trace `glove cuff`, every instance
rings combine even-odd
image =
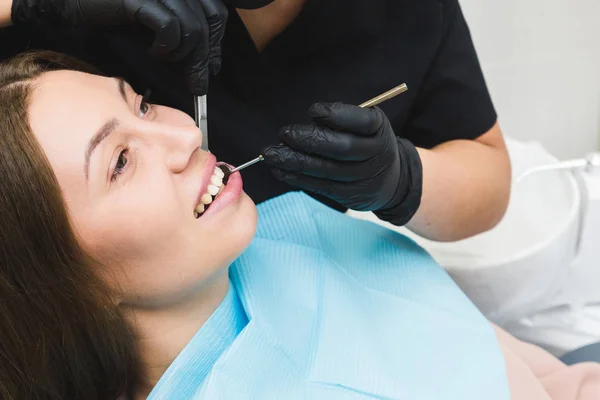
[[[398,150],[400,154],[402,179],[399,182],[406,182],[406,185],[399,184],[392,206],[383,208],[373,212],[378,218],[398,226],[406,225],[412,218],[417,211],[421,203],[423,176],[421,159],[415,146],[409,141],[405,139],[397,138]]]

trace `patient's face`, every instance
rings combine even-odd
[[[253,203],[241,189],[241,177],[235,173],[199,219],[195,211],[209,185],[220,183],[213,173],[217,162],[212,154],[198,150],[203,137],[192,119],[182,112],[165,107],[148,105],[126,84],[115,79],[68,71],[46,73],[37,83],[31,98],[29,110],[30,124],[53,168],[63,193],[73,226],[85,248],[103,263],[97,268],[100,275],[122,294],[122,303],[152,307],[179,301],[183,296],[192,295],[213,279],[224,276],[227,266],[246,248],[253,236],[256,223],[256,211]]]

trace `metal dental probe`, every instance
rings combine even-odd
[[[386,101],[398,95],[407,91],[408,89],[407,85],[404,83],[396,87],[367,101],[359,105],[359,107],[364,108],[368,108],[373,107]],[[258,157],[239,166],[226,172],[226,178],[233,173],[241,170],[257,163],[264,160],[264,156],[260,155]]]
[[[202,96],[194,96],[195,120],[197,126],[201,131],[203,135],[201,149],[205,151],[209,151],[208,146],[208,137],[207,114],[207,94]]]
[[[264,156],[260,155],[258,157],[239,166],[230,170],[230,174],[241,170],[254,164],[264,160]]]

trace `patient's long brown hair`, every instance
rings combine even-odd
[[[69,57],[51,52],[30,52],[0,64],[0,398],[8,400],[37,399],[114,399],[134,378],[136,367],[133,337],[124,320],[112,304],[109,290],[91,271],[92,260],[80,246],[70,225],[67,213],[56,178],[28,123],[28,102],[36,79],[45,72],[55,70],[71,70],[96,73],[93,68]]]

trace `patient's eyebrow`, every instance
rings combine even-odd
[[[89,142],[85,152],[84,173],[87,182],[89,175],[89,168],[91,156],[93,152],[104,139],[105,139],[115,130],[119,123],[116,118],[112,118],[112,119],[103,124],[97,132],[92,137]],[[123,101],[128,104],[125,87],[126,81],[122,78],[115,78],[118,84],[118,89]]]
[[[115,117],[103,124],[100,128],[91,138],[86,149],[85,156],[84,170],[86,181],[88,181],[90,160],[92,152],[98,147],[98,145],[112,133],[113,133],[118,125],[118,121]]]

